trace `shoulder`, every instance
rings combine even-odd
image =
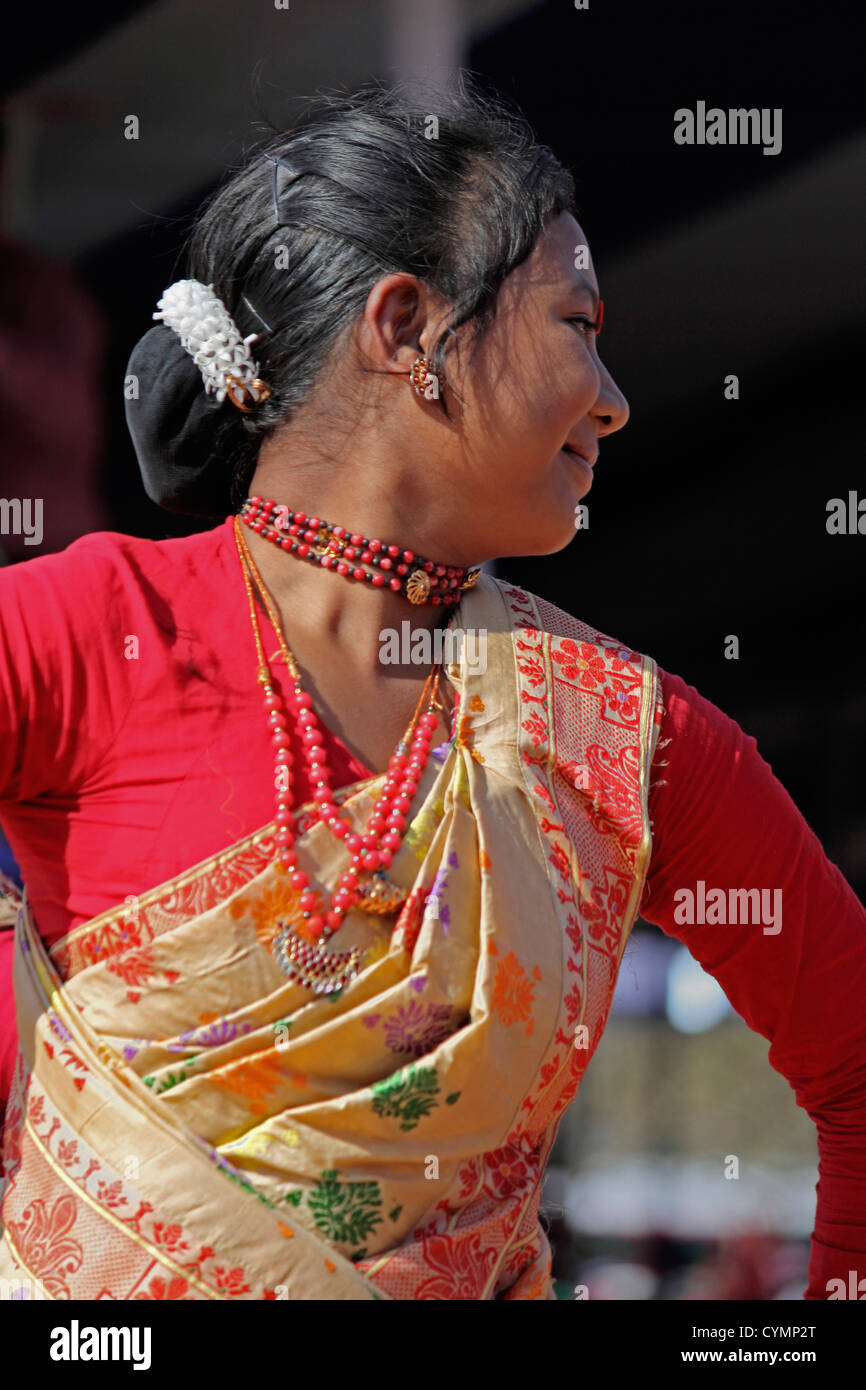
[[[19,687],[14,703],[19,705],[27,688],[41,710],[49,700],[52,704],[96,698],[98,688],[110,689],[113,699],[128,700],[142,682],[157,682],[165,677],[167,653],[175,648],[181,634],[198,631],[219,615],[230,561],[230,534],[223,526],[188,537],[155,541],[111,532],[89,533],[62,551],[0,569],[0,683]],[[131,636],[149,660],[117,662]]]
[[[87,621],[88,614],[102,619],[119,606],[142,606],[156,593],[177,593],[180,579],[200,573],[213,573],[215,559],[225,554],[227,538],[225,525],[188,537],[155,541],[113,532],[97,532],[86,535],[59,552],[30,559],[0,569],[0,601],[5,611],[20,605],[34,623],[50,622],[52,615],[76,625]]]
[[[500,579],[494,579],[515,629],[537,629],[547,635],[554,698],[563,696],[563,709],[568,711],[567,723],[573,718],[574,696],[579,695],[583,706],[597,704],[597,723],[607,726],[613,721],[626,727],[638,725],[642,708],[655,727],[654,749],[664,750],[665,784],[676,785],[680,792],[693,785],[696,797],[702,795],[710,778],[727,778],[732,767],[742,764],[770,771],[759,754],[756,741],[731,717],[680,676],[661,668],[653,657],[532,592]],[[537,658],[529,652],[518,653],[518,669],[537,666]]]
[[[624,747],[644,746],[653,754],[663,713],[660,674],[653,658],[524,588],[496,579],[495,584],[511,620],[515,664],[521,704],[529,712],[520,728],[530,727],[541,737],[541,725],[549,721],[558,761],[569,767],[584,763],[589,748],[602,745],[620,756]]]
[[[635,650],[628,642],[601,631],[598,627],[532,592],[496,577],[494,581],[514,627],[540,630],[551,638],[552,651],[561,655],[554,658],[559,665],[569,664],[569,655],[577,661],[590,660],[594,657],[606,663],[620,664],[645,664],[655,670],[655,663],[648,654]]]

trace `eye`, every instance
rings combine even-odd
[[[582,331],[582,335],[588,338],[592,335],[596,335],[600,332],[601,324],[600,320],[593,321],[586,315],[581,315],[569,318],[565,321],[575,325]]]

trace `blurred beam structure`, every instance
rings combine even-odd
[[[423,77],[432,81],[447,82],[455,69],[465,61],[467,42],[466,23],[468,19],[467,7],[463,0],[437,0],[434,5],[427,0],[386,0],[389,62],[387,66],[394,78]]]
[[[526,8],[522,0],[345,0],[287,0],[286,7],[238,5],[235,0],[159,0],[94,38],[88,47],[7,95],[4,105],[7,151],[3,204],[5,233],[51,254],[74,259],[181,203],[193,189],[210,187],[257,135],[254,123],[267,117],[282,125],[302,107],[303,98],[321,88],[356,85],[374,77],[446,77],[480,35]],[[127,117],[138,117],[139,139],[125,138]]]

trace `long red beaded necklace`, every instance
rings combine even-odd
[[[411,603],[452,606],[460,602],[460,591],[473,587],[481,569],[438,564],[410,550],[356,533],[303,512],[295,512],[273,501],[254,496],[244,502],[239,516],[245,525],[285,552],[356,581],[402,593]]]
[[[275,752],[276,814],[276,861],[288,872],[290,885],[298,892],[302,922],[293,929],[282,922],[273,948],[282,971],[319,995],[342,989],[359,970],[363,953],[358,947],[346,952],[323,949],[321,943],[338,930],[351,906],[383,916],[395,914],[408,895],[384,875],[401,844],[410,808],[430,754],[433,734],[439,722],[436,713],[440,671],[437,663],[432,667],[407,730],[390,759],[386,777],[364,835],[357,833],[336,802],[329,780],[326,751],[311,696],[303,690],[299,668],[287,644],[278,615],[235,516],[234,529],[249,605],[267,716]],[[292,817],[292,757],[286,708],[273,683],[261,640],[253,583],[260,594],[294,683],[296,718],[320,821],[345,845],[352,858],[327,906],[323,894],[311,887],[307,876],[298,866]]]

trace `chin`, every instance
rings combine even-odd
[[[557,553],[567,547],[578,533],[574,525],[574,512],[567,512],[564,517],[561,511],[556,517],[551,518],[550,523],[543,528],[539,526],[532,536],[528,536],[525,531],[516,546],[498,551],[499,557],[504,559],[511,555],[516,556],[543,556]]]
[[[560,538],[549,545],[546,549],[536,552],[541,555],[555,554],[566,548],[575,538],[578,532],[574,525],[573,518],[570,518],[570,524],[568,530],[561,533]]]

